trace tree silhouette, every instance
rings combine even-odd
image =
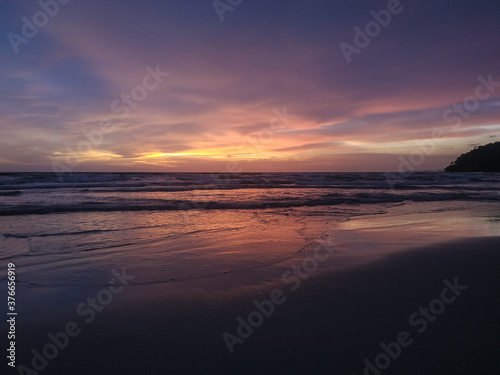
[[[444,170],[447,172],[500,172],[500,142],[495,142],[483,146],[477,147],[467,153],[461,155]]]

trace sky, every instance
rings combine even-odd
[[[500,140],[500,2],[471,0],[410,1],[260,0],[191,0],[177,1],[85,0],[1,0],[0,5],[0,172],[48,171],[65,172],[113,171],[176,172],[316,172],[441,170],[461,154],[476,146]]]

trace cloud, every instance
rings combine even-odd
[[[405,10],[347,65],[338,46],[341,41],[353,42],[354,26],[362,26],[371,19],[370,10],[378,10],[376,3],[365,1],[346,3],[316,1],[308,3],[279,0],[271,3],[249,2],[233,11],[222,24],[210,2],[198,0],[176,3],[149,0],[142,2],[90,1],[70,2],[16,56],[6,38],[0,46],[3,58],[0,62],[0,129],[5,136],[0,142],[0,160],[10,160],[10,168],[41,170],[86,138],[83,132],[98,128],[102,119],[110,119],[117,126],[95,150],[95,159],[85,159],[78,168],[102,170],[146,168],[152,170],[224,168],[225,155],[241,159],[251,159],[246,168],[310,169],[379,167],[384,170],[394,165],[398,153],[411,149],[412,143],[431,138],[434,130],[442,127],[452,148],[442,149],[439,157],[429,159],[429,168],[444,161],[440,158],[446,151],[452,160],[453,153],[494,131],[487,126],[498,124],[499,89],[453,132],[453,124],[443,122],[444,111],[474,94],[478,76],[491,74],[500,81],[499,59],[500,48],[493,37],[500,32],[497,4],[445,0],[438,3],[405,3]],[[147,65],[172,73],[123,119],[111,110],[111,104],[142,84]],[[9,2],[0,17],[0,31],[20,31],[22,16],[31,16],[38,8],[37,4]],[[271,132],[273,138],[263,143],[259,136],[270,129],[276,110],[285,107],[296,117]],[[165,154],[165,163],[159,158],[143,159],[148,154]],[[256,151],[248,143],[260,143]]]
[[[281,152],[298,151],[304,151],[319,150],[330,149],[343,145],[344,143],[340,141],[331,141],[333,142],[312,143],[289,147],[272,150],[275,151]]]

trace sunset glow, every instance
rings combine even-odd
[[[336,3],[244,2],[233,12],[227,12],[222,23],[210,0],[166,5],[160,2],[69,2],[27,43],[14,43],[6,36],[1,44],[0,169],[7,171],[53,171],[55,164],[72,171],[227,171],[226,164],[238,160],[243,171],[397,171],[400,156],[419,152],[419,144],[433,145],[435,129],[443,130],[443,138],[417,169],[442,169],[458,155],[475,145],[486,144],[500,135],[498,115],[500,107],[498,52],[488,43],[499,26],[494,14],[474,5],[457,7],[435,6],[422,30],[422,6],[416,3],[401,3],[402,10],[361,53],[353,53],[348,64],[339,44],[353,42],[353,28],[371,21],[370,10],[384,9],[385,3],[354,4]],[[2,8],[2,35],[22,35],[23,17],[30,20],[40,7],[34,2],[7,2]],[[490,79],[492,86],[477,87]],[[463,21],[474,15],[475,24]],[[106,132],[99,130],[102,123],[108,124]],[[485,51],[477,64],[477,51]],[[450,44],[452,38],[465,42]],[[481,99],[475,106],[476,91]]]

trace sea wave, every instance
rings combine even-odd
[[[478,201],[500,201],[500,174],[488,173],[459,173],[420,172],[403,174],[365,173],[243,173],[235,174],[213,173],[81,173],[58,175],[54,173],[0,173],[0,216],[57,214],[81,212],[138,211],[165,211],[207,209],[255,209],[384,203],[448,201],[453,200]]]
[[[453,201],[491,201],[500,202],[500,191],[491,191],[487,193],[467,192],[414,192],[410,194],[371,193],[359,193],[350,195],[338,194],[327,194],[318,198],[302,198],[290,197],[272,201],[231,201],[227,202],[186,200],[151,200],[123,199],[119,203],[107,202],[91,202],[63,204],[15,205],[10,206],[4,204],[0,209],[0,216],[25,215],[39,215],[84,212],[140,211],[182,211],[203,209],[208,210],[238,210],[324,206],[351,205],[382,203],[420,202]]]

